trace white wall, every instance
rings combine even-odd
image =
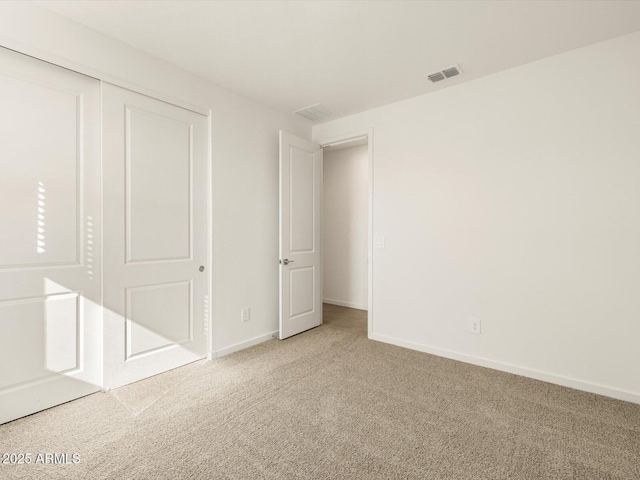
[[[212,110],[213,206],[214,225],[213,284],[214,350],[223,351],[239,343],[270,334],[278,328],[278,132],[281,128],[310,139],[311,129],[307,121],[283,114],[248,100],[72,21],[28,3],[0,3],[0,45],[15,49],[69,68],[78,70],[134,88],[177,99]],[[242,306],[251,306],[251,321],[244,323],[239,319]]]
[[[368,295],[367,261],[368,213],[368,147],[365,145],[331,151],[324,150],[323,222],[323,296],[325,302],[354,308],[367,309]]]
[[[640,114],[640,32],[552,57],[423,96],[313,127],[315,140],[372,127],[374,151],[374,236],[385,236],[387,248],[373,250],[373,338],[634,401],[640,403]],[[482,335],[472,335],[467,331],[470,316],[482,319]]]

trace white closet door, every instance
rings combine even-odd
[[[207,264],[207,118],[197,113],[105,83],[103,89],[104,197],[104,223],[105,387],[114,388],[178,367],[206,356],[206,313],[207,272],[203,270]]]
[[[0,424],[96,391],[101,388],[102,328],[101,306],[100,129],[100,83],[96,80],[8,50],[0,48]]]

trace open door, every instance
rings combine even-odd
[[[280,305],[279,338],[283,339],[320,325],[322,321],[322,278],[321,274],[322,260],[321,252],[322,190],[322,149],[319,145],[292,135],[286,132],[280,131]]]

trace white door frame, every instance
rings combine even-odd
[[[214,341],[213,334],[214,330],[213,311],[214,286],[213,279],[213,255],[214,251],[213,236],[213,218],[214,214],[213,189],[213,113],[212,109],[208,109],[206,114],[207,116],[207,132],[208,136],[207,157],[207,190],[208,194],[207,211],[207,261],[206,265],[208,286],[207,291],[207,301],[205,307],[205,323],[208,329],[207,342],[207,360],[210,361],[215,358],[214,349]]]
[[[193,104],[176,97],[128,80],[124,78],[69,59],[59,55],[52,51],[38,48],[15,39],[0,34],[0,46],[69,70],[112,84],[119,87],[139,93],[201,114],[207,116],[210,110],[208,108]]]
[[[322,148],[367,136],[368,160],[368,247],[368,287],[367,332],[368,338],[372,338],[373,332],[373,321],[374,317],[373,310],[373,213],[373,196],[374,192],[373,175],[373,128],[370,128],[328,137],[320,138],[318,142]]]

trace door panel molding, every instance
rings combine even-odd
[[[186,281],[168,282],[159,284],[147,285],[143,285],[126,288],[126,295],[125,318],[126,323],[125,340],[126,348],[125,357],[125,361],[129,361],[136,358],[161,349],[170,348],[193,341],[193,285],[191,280]],[[137,352],[133,352],[133,335],[137,327],[145,328],[140,319],[132,319],[133,313],[133,296],[135,293],[148,292],[171,289],[178,287],[186,287],[187,295],[187,323],[186,327],[187,333],[186,338],[164,338],[165,343],[160,345],[154,346]],[[162,298],[157,299],[162,307]]]
[[[188,260],[192,260],[193,239],[193,124],[126,104],[125,109],[125,146],[126,150],[125,159],[126,168],[125,179],[125,188],[126,224],[125,228],[126,242],[126,264]],[[176,255],[141,257],[135,258],[134,247],[136,252],[142,249],[134,237],[133,217],[141,217],[145,212],[138,212],[134,215],[133,209],[143,202],[134,200],[134,183],[144,186],[149,178],[153,176],[153,170],[137,172],[142,178],[132,174],[132,169],[139,170],[138,166],[134,164],[132,149],[132,138],[133,118],[132,113],[139,113],[150,119],[159,119],[166,125],[156,126],[164,129],[153,136],[153,145],[146,147],[153,152],[140,152],[141,146],[136,147],[136,157],[149,153],[156,162],[158,156],[170,154],[183,155],[184,165],[175,165],[172,171],[164,172],[173,180],[180,175],[184,176],[186,180],[186,192],[176,192],[172,189],[164,189],[158,192],[164,198],[154,198],[155,202],[151,206],[156,217],[155,225],[147,225],[145,229],[135,229],[136,231],[143,230],[145,236],[153,235],[155,239],[163,234],[161,226],[167,223],[167,212],[174,212],[173,206],[181,201],[178,193],[182,193],[187,204],[183,206],[189,212],[185,217],[186,225],[175,226],[170,229],[173,239],[180,229],[184,236],[182,248],[186,251],[184,255]],[[171,147],[168,141],[170,136],[179,133],[186,135],[188,139],[187,145],[182,145],[183,152],[167,152],[167,147]],[[186,128],[184,132],[173,132],[168,128],[171,123]],[[147,243],[153,244],[153,239],[147,238]]]

